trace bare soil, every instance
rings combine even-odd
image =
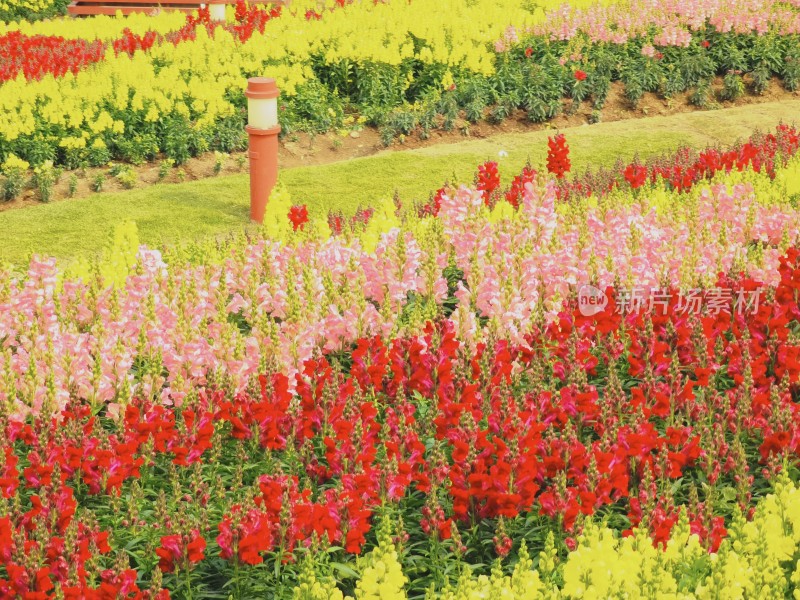
[[[524,111],[517,111],[502,123],[494,125],[484,121],[474,124],[460,118],[451,131],[433,130],[427,139],[421,138],[418,132],[395,140],[388,150],[404,150],[462,141],[471,138],[479,139],[503,134],[529,132],[545,129],[564,129],[594,122],[590,102],[585,102],[574,111],[570,110],[572,101],[564,100],[564,113],[545,123],[530,123]],[[368,156],[387,149],[381,141],[378,131],[373,128],[365,128],[360,131],[353,131],[344,136],[334,133],[315,135],[300,133],[282,139],[278,166],[283,169],[304,166],[314,166]],[[603,122],[671,115],[704,110],[689,103],[689,91],[667,100],[653,93],[646,93],[634,110],[624,94],[624,86],[619,82],[614,82],[601,115]],[[215,176],[215,153],[207,153],[169,171],[162,179],[158,162],[133,167],[138,177],[135,187],[139,188],[158,183],[173,183],[196,180]],[[53,202],[69,199],[69,180],[72,173],[78,176],[77,188],[71,197],[78,198],[95,194],[92,184],[99,175],[105,175],[102,192],[121,191],[125,189],[118,179],[109,175],[107,167],[65,171],[54,187],[52,197]],[[716,100],[711,108],[725,108],[771,102],[800,96],[798,92],[788,93],[775,78],[763,95],[755,95],[749,92],[735,102],[723,102]],[[0,203],[0,211],[21,208],[39,203],[37,190],[27,188],[16,200]],[[247,172],[246,151],[230,154],[218,175]],[[721,77],[712,86],[715,99],[722,88]]]

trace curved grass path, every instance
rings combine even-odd
[[[150,245],[193,239],[242,229],[248,221],[249,208],[248,175],[244,174],[177,184],[163,184],[125,192],[98,194],[92,197],[0,212],[0,261],[23,265],[33,252],[64,258],[90,255],[103,247],[113,224],[129,220],[136,221],[141,241]],[[324,214],[331,209],[352,213],[359,205],[367,206],[397,190],[404,201],[424,199],[445,180],[470,181],[478,164],[488,159],[498,160],[505,182],[519,172],[528,158],[535,164],[545,159],[547,130],[439,145],[408,151],[386,151],[373,156],[319,166],[288,169],[280,173],[295,202],[307,204],[311,213]],[[757,129],[768,131],[782,121],[800,121],[800,98],[728,109],[612,122],[563,130],[570,144],[573,171],[581,171],[590,165],[612,165],[618,158],[629,159],[637,152],[643,157],[688,145],[696,147],[731,143],[748,136]],[[508,155],[499,159],[500,150]]]

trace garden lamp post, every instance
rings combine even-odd
[[[224,22],[226,21],[226,4],[221,2],[213,2],[208,5],[209,7],[209,16],[211,21]]]
[[[251,206],[250,216],[253,221],[262,223],[270,194],[277,181],[278,169],[278,137],[280,130],[278,119],[277,100],[279,93],[275,80],[271,78],[255,77],[249,79],[245,95],[248,100],[248,123],[245,129],[249,137],[250,190]]]

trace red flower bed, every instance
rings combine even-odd
[[[54,36],[30,36],[14,31],[0,37],[0,82],[16,79],[20,73],[28,80],[37,80],[48,74],[60,77],[68,73],[76,74],[86,67],[104,59],[106,46],[102,41],[70,40]]]
[[[21,74],[28,80],[38,80],[48,74],[59,77],[69,73],[76,74],[88,66],[103,61],[108,48],[113,48],[116,55],[124,53],[132,55],[136,52],[149,50],[154,44],[166,41],[175,44],[196,39],[196,27],[205,26],[211,34],[218,26],[232,31],[241,42],[245,42],[256,32],[263,33],[267,22],[281,15],[281,6],[266,10],[256,5],[249,6],[242,0],[237,3],[235,22],[230,24],[221,24],[210,20],[208,9],[200,9],[197,16],[187,15],[186,24],[179,30],[162,36],[153,31],[149,31],[142,35],[135,34],[126,28],[120,38],[107,42],[99,40],[89,41],[80,39],[72,40],[57,36],[30,36],[14,31],[0,37],[0,83],[15,79]]]
[[[394,504],[412,536],[434,537],[476,547],[491,539],[495,553],[508,553],[510,541],[531,535],[531,517],[566,533],[579,529],[583,517],[600,514],[622,530],[638,524],[650,527],[655,542],[665,541],[683,506],[688,512],[692,528],[712,550],[718,546],[735,505],[749,512],[753,499],[787,459],[795,464],[800,446],[797,396],[800,379],[800,343],[793,332],[800,326],[800,251],[791,248],[780,265],[781,282],[746,314],[725,304],[693,314],[680,306],[677,292],[657,311],[622,312],[622,297],[609,289],[606,309],[585,317],[573,299],[555,322],[538,327],[522,346],[499,341],[470,348],[457,341],[451,322],[432,324],[419,338],[361,339],[351,351],[309,361],[293,383],[280,372],[260,376],[260,391],[228,398],[224,392],[199,392],[179,409],[133,398],[117,423],[81,403],[54,418],[24,424],[3,418],[0,471],[0,597],[52,598],[57,583],[67,598],[168,597],[162,590],[141,591],[125,557],[108,562],[111,567],[97,571],[101,558],[125,547],[132,553],[154,550],[162,572],[197,572],[197,577],[217,577],[220,563],[206,560],[217,556],[235,565],[257,565],[270,555],[286,562],[313,537],[358,554],[370,540],[375,512]],[[756,281],[720,277],[719,288],[751,292],[760,288]],[[730,503],[720,501],[722,490],[730,490]]]

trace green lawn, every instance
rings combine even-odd
[[[185,240],[232,231],[244,226],[248,220],[248,178],[245,174],[178,184],[164,184],[126,192],[105,194],[0,213],[0,230],[7,232],[0,247],[0,262],[25,263],[31,252],[53,255],[63,259],[90,254],[102,247],[113,224],[128,220],[136,221],[142,242],[150,244]],[[374,156],[320,166],[285,169],[280,175],[296,203],[306,203],[312,213],[323,214],[332,209],[352,213],[359,205],[367,206],[397,190],[404,201],[425,198],[445,180],[470,181],[477,165],[487,159],[498,160],[506,181],[518,172],[529,157],[535,164],[545,158],[547,131],[514,134],[406,151],[386,151]],[[564,130],[570,145],[574,172],[590,166],[611,165],[619,158],[630,159],[636,151],[642,157],[687,145],[701,147],[711,144],[727,144],[750,135],[755,129],[770,130],[782,120],[792,121],[800,114],[800,99],[730,109],[598,124]],[[508,154],[502,159],[498,155],[501,150]]]

